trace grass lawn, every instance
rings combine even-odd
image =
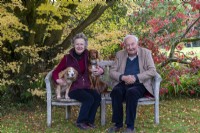
[[[185,47],[180,51],[182,52],[188,56],[191,57],[197,56],[198,58],[199,60],[200,58],[200,47],[194,47],[190,48],[192,47],[187,48],[189,47]],[[192,52],[195,54],[191,56],[189,53]],[[161,52],[165,52],[165,50],[163,49],[161,49]],[[168,53],[169,55],[169,52]]]
[[[91,133],[102,133],[106,132],[108,128],[112,125],[111,120],[111,108],[109,104],[107,114],[107,122],[105,126],[100,126],[100,116],[98,111],[96,118],[96,122],[97,128],[92,130],[83,131],[78,129],[74,126],[78,113],[80,107],[74,106],[72,109],[72,118],[68,120],[65,120],[64,109],[63,107],[53,107],[53,122],[51,128],[47,128],[46,123],[46,103],[41,104],[36,104],[29,107],[19,106],[5,105],[1,105],[0,132],[3,133],[41,133],[45,132],[50,133],[80,133],[84,132]],[[172,99],[164,100],[160,101],[160,124],[155,126],[154,121],[154,116],[153,109],[154,109],[152,105],[144,106],[139,106],[138,111],[136,122],[136,129],[137,133],[196,133],[200,132],[200,98],[174,98]]]
[[[182,48],[184,49],[180,51],[184,52],[187,56],[187,52],[188,53],[192,51],[194,52],[194,55],[198,57],[199,60],[200,58],[200,47],[194,47],[190,48],[184,47],[186,48]]]

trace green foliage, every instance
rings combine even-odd
[[[102,59],[108,59],[115,58],[112,56],[116,56],[114,54],[122,48],[119,47],[121,43],[123,38],[127,33],[127,28],[128,20],[126,16],[129,8],[127,7],[128,3],[124,2],[119,2],[107,10],[105,12],[97,21],[89,26],[85,31],[89,36],[89,49],[90,49],[94,48],[98,50],[100,54]]]
[[[200,96],[200,78],[199,80],[200,75],[200,71],[197,73],[192,75],[190,74],[186,74],[181,77],[180,76],[180,80],[181,84],[179,85],[180,91],[179,89],[179,93],[184,93],[190,96]]]
[[[105,59],[109,60],[109,59],[113,60],[115,57],[116,53],[122,49],[120,46],[120,44],[113,44],[115,45],[110,45],[106,46],[100,50],[100,53],[103,59]]]

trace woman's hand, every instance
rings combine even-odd
[[[104,71],[101,67],[97,66],[95,70],[94,69],[93,73],[95,76],[99,76],[99,75],[103,74]]]
[[[64,86],[66,85],[66,81],[65,81],[62,79],[57,79],[56,81],[59,85]]]

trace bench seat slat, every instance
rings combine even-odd
[[[67,102],[69,103],[63,102],[52,102],[52,105],[63,106],[68,106],[77,105],[81,105],[81,103],[79,102]]]
[[[79,102],[77,100],[73,99],[52,99],[52,101],[57,102]]]
[[[141,98],[137,101],[140,102],[153,101],[155,101],[155,98],[147,98],[143,97],[145,98]],[[111,100],[111,97],[101,97],[106,100]]]

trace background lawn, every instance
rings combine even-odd
[[[53,122],[51,128],[47,128],[46,123],[46,103],[40,103],[38,104],[34,104],[29,107],[21,105],[15,106],[9,105],[5,105],[1,106],[2,115],[0,119],[1,123],[0,128],[1,133],[41,133],[45,132],[50,133],[78,133],[83,132],[96,133],[102,133],[106,132],[109,127],[112,126],[111,119],[111,108],[109,104],[107,114],[107,122],[105,126],[100,126],[100,116],[98,111],[96,118],[96,122],[97,128],[92,130],[83,131],[76,128],[74,124],[78,115],[79,107],[75,105],[72,109],[72,118],[68,120],[65,120],[64,109],[63,107],[53,107]],[[154,121],[154,115],[153,111],[154,109],[152,105],[144,106],[139,106],[138,111],[138,115],[136,121],[136,129],[138,133],[172,133],[170,132],[179,133],[200,133],[200,98],[173,98],[175,99],[162,100],[160,103],[160,124],[155,126]]]
[[[186,55],[190,57],[192,57],[197,56],[199,60],[200,58],[200,47],[191,47],[193,48],[189,47],[185,47],[179,52],[182,52]],[[166,50],[164,49],[160,49],[161,52],[166,52]],[[188,54],[191,52],[195,53],[192,55]],[[169,52],[168,50],[167,54],[168,56]]]
[[[187,52],[188,53],[192,51],[194,52],[194,55],[198,57],[199,60],[200,58],[200,47],[194,47],[190,48],[184,47],[183,50],[180,51],[184,52],[187,56]]]

